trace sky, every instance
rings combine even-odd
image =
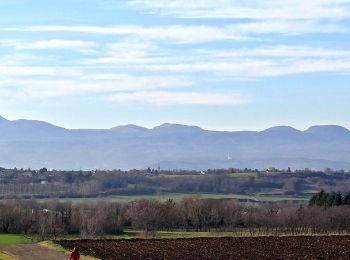
[[[0,0],[0,115],[11,120],[20,118],[42,120],[68,128],[109,128],[119,125],[134,124],[150,128],[167,122],[201,126],[206,129],[223,130],[259,130],[278,125],[287,125],[303,130],[312,125],[337,124],[350,128],[350,0],[215,0]]]

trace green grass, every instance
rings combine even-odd
[[[149,239],[167,239],[190,238],[204,238],[227,237],[249,237],[272,236],[319,236],[342,235],[350,235],[347,233],[315,233],[311,232],[289,233],[282,230],[276,230],[266,231],[266,230],[237,228],[236,230],[230,231],[164,231],[151,231],[147,233],[141,230],[125,230],[125,233],[122,235],[109,235],[90,237],[86,237],[82,239],[88,238],[101,240],[106,239]],[[54,249],[60,251],[67,253],[67,249],[60,246],[51,241],[44,241],[46,242],[41,242]],[[75,236],[63,236],[56,239],[60,240],[79,240],[83,238],[75,234]]]
[[[67,256],[72,251],[68,250],[62,246],[57,244],[52,241],[45,241],[40,243],[41,245],[42,246],[55,250],[59,252],[65,253]],[[91,256],[86,256],[88,255],[81,254],[81,259],[84,260],[95,260],[98,259]],[[1,260],[1,257],[0,259]]]
[[[153,235],[146,236],[145,232],[141,231],[127,230],[124,235],[120,236],[115,236],[103,237],[100,239],[129,239],[138,238],[149,239],[153,238],[160,239],[166,239],[189,238],[194,238],[217,237],[248,237],[271,236],[317,236],[346,235],[350,235],[347,233],[316,233],[310,232],[290,233],[280,230],[267,231],[263,231],[258,229],[239,229],[239,228],[233,231],[183,231],[156,231]]]
[[[118,235],[110,235],[96,236],[91,239],[127,239],[144,238],[142,239],[151,238],[165,239],[186,238],[212,237],[214,237],[238,236],[242,234],[242,231],[227,232],[219,231],[187,231],[161,231],[149,232],[148,235],[145,231],[139,230],[124,230],[124,234]],[[72,235],[70,236],[62,236],[57,239],[59,240],[78,240],[82,238],[77,235]],[[46,241],[45,243],[50,246],[55,248],[56,250],[61,251],[65,249],[51,241]]]
[[[232,177],[257,177],[258,175],[258,173],[256,172],[239,172],[235,173],[230,173],[229,175]]]
[[[242,229],[243,230],[239,230],[228,232],[221,231],[199,232],[194,231],[189,232],[183,231],[158,231],[156,238],[163,239],[189,238],[215,237],[249,237],[272,236],[276,236],[280,237],[287,236],[339,236],[350,235],[347,233],[314,233],[310,232],[300,233],[288,233],[281,231],[271,231],[271,232],[255,230],[254,229],[250,230]]]
[[[156,236],[162,239],[167,239],[186,238],[191,238],[210,237],[227,237],[234,236],[235,234],[235,232],[198,232],[192,231],[188,232],[176,231],[159,231]]]
[[[243,234],[247,235],[249,231],[235,231],[231,232],[215,231],[209,231],[211,232],[205,231],[161,231],[149,232],[148,235],[145,231],[139,230],[125,230],[123,235],[111,235],[97,236],[92,239],[131,239],[140,238],[144,239],[149,238],[165,239],[188,238],[212,237],[223,237],[240,236]],[[78,240],[82,238],[77,235],[71,236],[63,236],[58,238],[58,240]],[[64,248],[58,245],[51,241],[44,242],[59,251],[62,251]]]
[[[94,237],[91,239],[136,239],[134,238],[143,239],[166,239],[189,238],[224,237],[248,237],[271,236],[300,236],[311,235],[315,236],[344,235],[346,234],[333,233],[332,234],[314,233],[310,232],[298,233],[289,233],[282,231],[274,230],[269,232],[256,229],[237,229],[233,231],[168,231],[156,231],[147,233],[141,230],[136,231],[134,230],[126,230],[123,235],[109,235]],[[78,240],[82,238],[78,236],[68,238],[72,240]],[[64,235],[63,237],[58,238],[58,240],[67,239]],[[60,246],[56,245],[56,250],[60,250]],[[53,242],[47,242],[53,244]]]
[[[33,240],[30,238],[22,235],[10,234],[0,234],[0,244],[24,244],[33,243]]]
[[[265,195],[253,194],[249,195],[241,194],[225,194],[203,193],[159,193],[161,194],[145,195],[115,195],[103,197],[89,198],[74,198],[60,199],[60,201],[72,201],[73,203],[90,202],[127,202],[144,199],[154,199],[158,200],[163,201],[170,199],[177,201],[187,197],[195,197],[205,199],[233,199],[248,200],[260,202],[268,202],[291,201],[305,201],[309,199],[308,197],[299,197],[277,194]],[[46,201],[51,199],[43,199]]]

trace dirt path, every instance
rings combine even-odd
[[[46,259],[55,260],[65,260],[69,259],[68,256],[61,252],[56,251],[39,245],[40,244],[18,244],[14,245],[0,245],[0,252],[4,252],[8,255],[13,256],[14,259],[23,260],[48,260]]]

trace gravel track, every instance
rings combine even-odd
[[[14,259],[23,260],[49,260],[47,259],[54,260],[65,260],[69,259],[68,256],[61,252],[56,251],[52,249],[42,246],[38,244],[17,244],[13,245],[0,245],[0,252],[2,252],[6,253],[6,254],[14,257]]]

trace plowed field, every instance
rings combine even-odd
[[[69,249],[77,246],[81,252],[102,259],[209,259],[350,259],[350,236],[293,236],[289,237],[243,237],[237,238],[233,237],[215,238],[175,239],[159,239],[149,240],[143,239],[121,240],[81,240],[75,241],[70,240],[55,241],[59,244]]]

